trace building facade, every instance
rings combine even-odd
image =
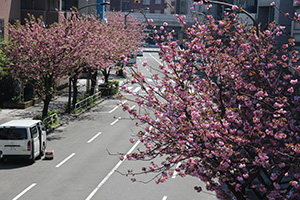
[[[165,0],[110,0],[110,10],[113,11],[122,11],[124,12],[132,10],[138,10],[140,9],[149,8],[149,13],[164,14],[164,12],[166,5]]]
[[[21,2],[18,0],[0,0],[0,42],[1,42],[7,38],[6,33],[7,32],[5,28],[6,24],[11,23],[12,23],[16,20],[21,18]]]

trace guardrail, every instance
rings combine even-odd
[[[53,113],[55,114],[52,114],[43,119],[43,123],[46,129],[46,132],[49,132],[50,131],[52,126],[57,119],[58,121],[58,118],[57,113]]]
[[[101,97],[101,91],[100,91],[96,93],[95,94],[84,99],[75,104],[74,112],[76,113],[79,110],[83,108],[85,108],[85,109],[93,105],[93,101],[94,102],[98,101]]]

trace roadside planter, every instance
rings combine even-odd
[[[23,102],[4,102],[3,104],[3,108],[11,108],[24,109],[35,105],[41,102],[43,100],[38,99],[35,99],[31,100]]]
[[[117,93],[119,89],[119,81],[109,81],[108,83],[104,83],[99,85],[98,88],[100,92],[101,90],[102,95],[107,96],[108,96],[112,95],[117,94]]]

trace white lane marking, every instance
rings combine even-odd
[[[167,196],[165,196],[161,199],[163,200],[167,200]]]
[[[124,156],[124,159],[119,161],[114,167],[106,176],[97,186],[90,194],[85,200],[90,200],[103,185],[110,177],[119,166],[126,160],[126,156]],[[141,142],[139,141],[138,140],[126,154],[127,155],[131,153],[138,145]]]
[[[173,174],[172,178],[176,178],[176,176],[178,172],[174,170],[174,174]],[[175,169],[179,167],[181,164],[181,162],[177,163],[176,167],[175,168]]]
[[[111,113],[117,109],[118,108],[120,107],[118,106],[115,107],[111,110],[108,112]]]
[[[108,112],[111,113],[116,110],[116,109],[120,107],[120,105],[117,106],[113,108],[113,109]],[[123,104],[127,102],[128,101],[126,100],[121,103]]]
[[[115,123],[119,121],[119,119],[117,119],[110,124],[110,125],[114,125]]]
[[[66,158],[61,162],[57,165],[56,164],[56,168],[60,167],[62,165],[72,157],[76,154],[74,153],[71,154],[71,155]]]
[[[142,87],[137,87],[137,88],[133,90],[133,94],[134,93],[138,92],[141,88]]]
[[[135,108],[136,106],[137,105],[133,105],[130,109],[131,110]]]
[[[90,143],[95,139],[101,134],[103,133],[101,132],[98,133],[87,142],[88,143]]]
[[[150,54],[151,57],[157,62],[161,65],[163,64],[153,56]]]
[[[34,183],[32,184],[24,190],[18,195],[14,198],[13,199],[13,200],[17,200],[18,199],[31,189],[38,184],[36,183]]]

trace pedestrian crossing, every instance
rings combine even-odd
[[[134,85],[128,85],[126,88],[126,89],[131,91],[135,94],[140,94],[138,95],[146,94],[146,91],[141,89],[143,88],[140,85],[136,84]],[[165,88],[162,88],[160,89],[154,86],[158,83],[153,83],[155,82],[151,79],[147,79],[147,83],[151,84],[154,88],[154,91],[157,92],[164,92],[165,90]],[[123,94],[124,95],[130,95],[132,94],[126,93],[127,92],[121,90],[121,91]],[[150,88],[146,88],[147,91]],[[122,85],[121,83],[120,85]]]

